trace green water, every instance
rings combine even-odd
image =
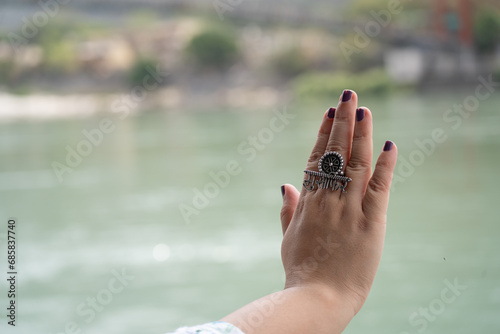
[[[105,114],[86,119],[1,123],[0,128],[0,199],[2,211],[1,250],[5,254],[7,217],[15,217],[18,222],[18,275],[17,327],[8,327],[2,310],[1,333],[69,333],[78,328],[83,333],[163,333],[182,325],[190,325],[218,319],[238,307],[284,286],[280,258],[281,229],[279,219],[281,183],[300,185],[303,168],[313,142],[322,113],[330,105],[319,103],[315,106],[288,105],[286,109],[296,117],[280,131],[270,134],[266,130],[274,116],[273,110],[205,112],[201,111],[151,112],[121,120]],[[461,123],[443,121],[443,115],[453,104],[462,102],[466,94],[453,96],[374,98],[362,99],[361,103],[371,107],[375,121],[375,152],[379,151],[386,139],[395,140],[402,159],[415,162],[398,172],[401,177],[392,195],[384,256],[371,295],[363,308],[344,333],[500,333],[500,234],[499,209],[500,95],[486,100]],[[64,175],[60,184],[51,166],[54,161],[65,163],[67,145],[74,149],[84,137],[80,131],[95,129],[103,117],[111,117],[116,128],[71,172]],[[191,205],[196,189],[201,190],[213,180],[208,172],[224,170],[229,161],[239,164],[240,172],[186,223],[179,209],[180,204]],[[436,145],[431,154],[419,153],[415,140],[427,141],[438,127],[444,131],[447,140]],[[255,155],[239,152],[249,148],[248,137],[260,134],[267,140]],[[445,295],[446,303],[440,293],[455,279],[465,288],[456,295]],[[123,271],[134,278],[118,290],[112,270]],[[161,243],[168,247],[161,253],[166,261],[155,260],[153,250]],[[1,279],[1,310],[7,305],[5,279]],[[7,270],[6,255],[2,255],[0,263],[3,278]],[[432,308],[428,319],[418,314],[420,308]],[[96,312],[90,305],[93,297],[97,299]],[[110,292],[109,283],[114,283],[115,293]]]

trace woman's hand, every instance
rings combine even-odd
[[[367,107],[357,108],[357,94],[346,89],[342,95],[336,110],[332,108],[324,114],[317,140],[307,164],[306,170],[318,171],[318,162],[326,152],[337,151],[345,158],[345,175],[351,178],[345,193],[340,190],[322,189],[307,190],[303,187],[301,193],[291,185],[282,186],[284,202],[281,214],[281,219],[284,236],[282,247],[282,258],[286,274],[286,288],[297,287],[314,287],[330,293],[351,307],[354,314],[358,312],[366,299],[371,287],[381,258],[386,227],[386,215],[393,170],[396,164],[397,152],[396,146],[390,141],[385,143],[372,176],[372,114]]]
[[[386,142],[372,176],[372,115],[368,108],[357,108],[357,94],[348,90],[343,93],[336,109],[330,109],[323,117],[317,140],[305,169],[318,172],[318,161],[326,152],[335,151],[342,155],[346,166],[345,175],[351,179],[345,193],[340,190],[316,189],[309,191],[302,187],[301,193],[291,185],[283,185],[282,190],[284,202],[281,214],[281,220],[284,236],[282,247],[282,258],[286,274],[285,289],[252,302],[222,319],[235,325],[246,334],[307,333],[322,334],[341,333],[366,300],[374,279],[381,257],[386,226],[386,215],[393,170],[396,164],[397,150],[393,142]]]

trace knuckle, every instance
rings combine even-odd
[[[335,116],[335,122],[340,125],[341,124],[350,123],[350,122],[352,115],[350,111],[345,109],[346,108],[338,108],[336,113]]]
[[[317,163],[321,157],[324,153],[325,152],[315,151],[313,152],[312,152],[308,160],[308,163]]]
[[[328,139],[330,135],[330,134],[329,130],[328,132],[319,132],[317,136],[317,142],[326,142]]]
[[[355,131],[353,137],[353,141],[358,141],[362,142],[367,139],[369,139],[372,137],[365,131]]]
[[[376,167],[377,169],[386,170],[390,170],[392,169],[392,165],[390,161],[383,159],[385,160],[381,160],[377,161]]]
[[[280,218],[282,221],[286,220],[286,219],[288,216],[288,212],[286,207],[284,206],[283,206],[280,213]]]
[[[354,171],[363,171],[370,170],[371,168],[371,163],[366,160],[362,159],[351,158],[349,161],[348,166],[348,168]]]
[[[375,178],[372,178],[369,183],[369,187],[373,192],[378,193],[389,191],[390,187],[390,180],[383,179],[379,177]]]
[[[348,152],[348,145],[338,140],[332,140],[329,144],[327,148],[327,151],[336,151],[342,154],[344,153],[342,152]]]

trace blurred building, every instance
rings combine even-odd
[[[473,43],[473,22],[474,8],[471,0],[436,0],[432,2],[433,10],[433,25],[435,36],[443,42],[447,43],[451,42],[466,47],[472,47]]]
[[[489,57],[478,55],[474,47],[474,21],[477,8],[480,3],[470,0],[435,0],[430,3],[428,10],[430,19],[427,33],[413,33],[409,36],[397,37],[392,46],[385,54],[385,65],[389,74],[396,82],[409,84],[420,83],[433,83],[458,84],[475,80],[478,74],[490,73],[496,70],[495,66],[494,55]]]

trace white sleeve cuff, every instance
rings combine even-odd
[[[245,334],[239,329],[230,323],[219,321],[213,322],[202,325],[191,327],[183,327],[178,329],[170,334]]]

